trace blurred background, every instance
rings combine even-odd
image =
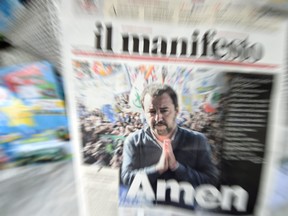
[[[63,80],[62,32],[61,23],[63,0],[0,0],[0,212],[0,216],[33,215],[73,216],[79,215],[74,172],[73,167],[73,150],[69,132],[69,109],[66,105],[66,101]],[[191,1],[195,6],[195,11],[205,5],[204,17],[209,15],[212,9],[222,16],[223,22],[235,23],[244,22],[248,24],[250,19],[263,18],[271,25],[276,21],[288,22],[288,1],[281,0],[243,1],[230,1],[226,0],[218,1]],[[286,64],[286,77],[282,81],[286,84],[281,93],[284,99],[283,108],[286,112],[282,123],[279,127],[283,135],[277,155],[279,166],[275,167],[276,180],[272,187],[272,192],[269,196],[270,203],[268,215],[288,215],[288,136],[284,134],[288,134],[288,73]],[[121,9],[121,1],[87,0],[74,0],[70,2],[77,13],[109,17],[115,17],[116,12],[111,9],[114,3]],[[123,7],[122,16],[126,13]],[[117,15],[121,16],[119,10]]]

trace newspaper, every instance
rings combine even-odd
[[[279,20],[272,25],[261,25],[261,32],[258,25],[241,23],[236,25],[226,22],[181,22],[173,20],[153,20],[130,16],[126,20],[123,14],[118,17],[108,16],[105,9],[97,15],[97,9],[90,11],[94,16],[86,15],[66,5],[67,13],[62,17],[64,28],[65,80],[69,102],[72,131],[76,156],[75,166],[77,171],[81,212],[84,215],[125,215],[263,215],[273,180],[272,169],[275,162],[274,154],[277,150],[280,132],[275,129],[282,113],[280,93],[283,87],[282,79],[285,71],[286,23]],[[164,91],[151,96],[146,91],[153,84]],[[177,102],[166,92],[172,90],[177,98]],[[201,20],[208,18],[207,13]]]

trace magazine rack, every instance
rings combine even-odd
[[[0,213],[6,215],[51,215],[65,215],[78,216],[78,210],[73,167],[71,160],[57,163],[50,163],[33,166],[23,166],[4,170],[0,170],[0,179],[1,185],[0,194],[1,198]],[[27,63],[36,62],[44,60],[50,61],[60,74],[62,72],[61,59],[60,33],[58,0],[39,0],[19,1],[24,3],[19,4],[17,0],[7,0],[7,2],[13,4],[4,29],[0,31],[11,44],[13,46],[6,49],[0,50],[0,67],[12,66],[21,63]],[[0,1],[0,9],[4,6],[6,0]],[[1,14],[2,10],[0,10],[0,19],[2,19]],[[16,207],[21,205],[21,210]]]
[[[61,74],[61,53],[60,34],[59,7],[57,6],[59,2],[58,0],[32,0],[28,1],[23,1],[28,3],[22,4],[17,4],[14,10],[10,11],[12,17],[9,20],[7,24],[7,29],[2,33],[10,42],[11,40],[12,45],[25,51],[33,55],[38,57],[40,59],[44,59],[50,61],[58,70]]]

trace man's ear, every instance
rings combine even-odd
[[[178,115],[179,111],[179,107],[175,107],[175,109]]]

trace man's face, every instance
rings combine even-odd
[[[178,113],[178,108],[175,108],[175,107],[171,98],[167,93],[165,93],[161,95],[156,97],[153,97],[148,94],[145,95],[143,103],[145,116],[148,123],[153,132],[156,136],[170,136],[172,131],[176,128],[176,117]]]

